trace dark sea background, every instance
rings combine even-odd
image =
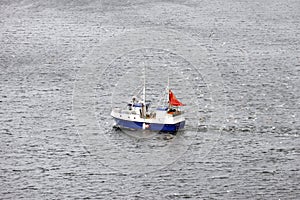
[[[74,1],[70,0],[0,0],[0,199],[224,199],[300,199],[300,124],[299,120],[300,104],[300,0],[227,0],[156,1],[134,0],[125,1],[107,0]],[[146,64],[148,72],[149,95],[155,101],[167,79],[167,73],[171,74],[171,86],[177,97],[186,104],[187,127],[176,135],[114,130],[110,115],[111,107],[129,100],[136,85],[142,84],[142,69]]]

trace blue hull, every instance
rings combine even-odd
[[[149,123],[145,123],[149,126],[145,129],[148,130],[164,132],[176,132],[179,130],[184,128],[185,122],[186,121],[184,121],[174,124],[165,124]],[[143,122],[137,122],[125,120],[114,118],[118,126],[131,129],[143,129]]]

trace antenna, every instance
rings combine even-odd
[[[144,79],[143,94],[143,99],[145,105],[146,103],[146,68],[144,63],[143,62],[144,66]]]
[[[168,65],[167,67],[168,80],[167,84],[166,93],[166,98],[168,103],[168,107],[170,107],[169,97],[170,83],[169,69]]]
[[[170,83],[169,70],[167,70],[168,74],[168,77],[167,90],[171,89],[168,87],[170,87]]]

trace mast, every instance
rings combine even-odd
[[[167,67],[168,80],[167,84],[166,93],[168,104],[168,108],[170,108],[169,91],[170,89],[170,83],[169,70],[168,71],[169,67]]]
[[[145,105],[146,103],[146,68],[144,64],[144,79],[143,94],[143,101]]]
[[[169,72],[168,74],[168,78],[167,89],[167,93],[169,90],[170,81],[169,78]]]
[[[146,116],[146,68],[144,63],[144,84],[143,89],[142,100],[143,98],[142,107],[142,116],[145,120]]]

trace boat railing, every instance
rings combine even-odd
[[[182,114],[185,112],[177,110],[175,111],[168,111],[167,113],[173,116],[177,116]]]
[[[136,111],[124,110],[119,110],[121,114],[126,114],[130,115],[131,114],[135,115],[138,113]]]
[[[156,118],[156,113],[154,112],[149,112],[151,113],[147,113],[146,116],[147,119],[152,119]]]

